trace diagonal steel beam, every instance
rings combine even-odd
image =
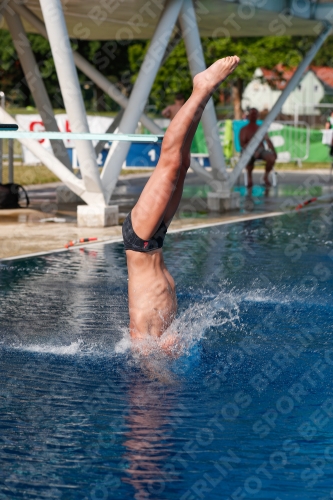
[[[182,5],[182,0],[167,0],[141,67],[130,97],[128,106],[121,121],[119,129],[119,133],[134,133],[136,127],[146,103],[171,35]],[[116,185],[123,163],[126,158],[130,145],[123,143],[117,142],[113,143],[105,163],[101,176],[107,197],[109,199]]]
[[[129,101],[127,97],[121,93],[119,89],[95,68],[82,56],[77,52],[73,50],[73,56],[75,64],[80,71],[81,71],[109,96],[123,108],[127,107]],[[44,23],[32,12],[24,5],[13,3],[11,6],[13,10],[23,17],[43,36],[47,39],[48,37]],[[163,134],[164,132],[154,121],[144,114],[140,118],[141,123],[151,132],[155,134]]]
[[[102,90],[108,95],[124,109],[126,109],[129,103],[129,99],[121,93],[117,87],[113,84],[97,70],[82,56],[77,52],[73,50],[73,56],[76,67],[87,76]],[[23,17],[43,36],[47,39],[48,37],[44,23],[32,12],[24,5],[13,3],[11,6],[13,10]],[[151,133],[160,135],[164,134],[164,130],[159,127],[154,121],[143,113],[142,112],[140,119],[141,122]],[[199,163],[198,161],[193,158],[191,160],[191,169],[201,177],[207,180],[211,180],[212,178],[211,174],[204,169]],[[164,62],[170,53],[168,49],[174,48],[179,39],[179,35],[176,34],[174,38],[166,48],[162,63]]]
[[[206,69],[206,65],[205,61],[198,27],[196,19],[196,15],[192,0],[184,0],[180,13],[179,20],[185,44],[190,70],[192,77]],[[221,145],[214,106],[212,98],[210,99],[203,113],[201,121],[203,126],[210,157],[210,161],[212,169],[213,177],[225,181],[228,176],[224,157]]]
[[[117,128],[118,128],[124,113],[124,109],[120,110],[117,115],[114,119],[105,133],[114,133]],[[95,147],[95,151],[96,157],[101,153],[105,145],[105,144],[109,142],[106,140],[102,140],[98,142],[98,143]]]
[[[11,14],[7,8],[4,12],[4,16],[13,40],[14,45],[23,69],[26,81],[40,115],[44,124],[46,130],[57,132],[59,131],[50,100],[48,95],[30,44],[25,32],[20,16],[13,10]],[[51,140],[51,146],[56,157],[60,161],[70,170],[72,170],[71,163],[65,146],[63,140]]]
[[[72,131],[78,133],[85,133],[89,132],[88,123],[81,90],[77,73],[74,62],[63,11],[62,5],[60,0],[40,0],[41,7],[56,69],[62,95],[71,125]],[[83,181],[87,190],[94,194],[93,200],[93,204],[105,206],[105,199],[101,182],[94,149],[91,141],[76,141],[76,148],[80,166]]]
[[[175,48],[180,42],[182,39],[182,34],[179,22],[177,22],[176,25],[176,29],[175,33],[173,37],[170,41],[166,49],[160,66],[163,66],[166,61],[169,57]]]

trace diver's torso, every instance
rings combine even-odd
[[[146,338],[147,334],[154,336],[160,336],[169,326],[175,317],[177,305],[174,280],[165,266],[162,251],[163,250],[159,249],[148,253],[135,252],[130,250],[126,251],[129,281],[128,280],[130,324],[130,330],[132,338]]]

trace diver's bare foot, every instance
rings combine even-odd
[[[217,60],[217,61],[204,71],[198,74],[194,77],[193,82],[194,90],[199,89],[197,90],[205,91],[205,93],[209,94],[213,93],[216,88],[235,70],[238,65],[240,60],[238,56],[230,56],[225,58]]]

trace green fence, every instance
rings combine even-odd
[[[275,138],[277,141],[276,149],[280,157],[280,162],[283,158],[283,154],[288,153],[290,156],[290,160],[286,154],[286,161],[291,161],[298,159],[308,163],[314,162],[317,163],[330,161],[329,149],[326,145],[322,144],[322,132],[319,130],[312,130],[305,126],[300,126],[296,127],[288,124],[284,125],[283,122],[276,123],[277,130],[270,130],[269,135],[271,138]],[[283,138],[284,144],[279,145],[279,138]]]
[[[279,162],[285,162],[294,161],[297,159],[307,163],[322,163],[331,161],[329,154],[329,147],[322,143],[322,132],[319,130],[310,130],[306,124],[295,127],[289,122],[274,122],[269,132],[269,136],[273,138],[275,135],[276,149],[279,154]],[[220,132],[221,144],[224,150],[225,157],[228,158],[232,157],[233,146],[235,139],[232,134],[232,120],[228,120],[218,122],[219,132]],[[191,149],[191,154],[198,154],[207,155],[208,151],[204,135],[202,124],[200,123],[194,138]],[[277,145],[283,141],[283,144]]]
[[[320,130],[310,130],[310,149],[309,158],[305,162],[330,162],[331,160],[329,153],[330,148],[322,143],[322,134]]]
[[[277,153],[289,152],[289,159],[286,154],[285,161],[294,161],[299,158],[302,162],[311,163],[322,163],[331,161],[329,154],[329,147],[322,143],[322,132],[319,130],[308,130],[307,127],[297,127],[279,122],[279,130],[273,130],[269,132],[270,138],[274,136],[283,138],[284,142],[281,146],[276,147]],[[191,151],[194,154],[208,154],[208,151],[204,135],[202,124],[200,123],[192,144]],[[222,146],[224,143],[224,152],[226,157],[229,158],[231,149],[230,145],[229,128],[227,122],[218,122]],[[224,129],[227,133],[228,145],[223,138],[225,133]],[[281,155],[281,162],[284,156]]]

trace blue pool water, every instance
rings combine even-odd
[[[166,359],[157,350],[147,359],[134,356],[128,348],[127,276],[122,243],[0,263],[1,304],[0,367],[1,380],[0,391],[0,499],[180,499],[184,500],[293,499],[333,499],[333,252],[332,207],[323,209],[172,234],[166,238],[165,260],[176,280],[180,312],[176,324],[183,351],[177,360]]]

